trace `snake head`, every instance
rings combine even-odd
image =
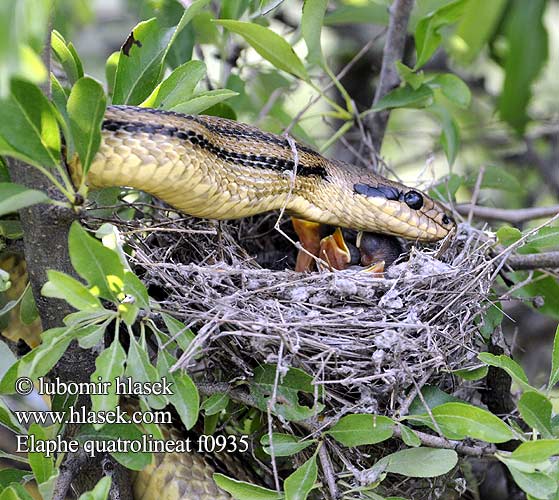
[[[447,236],[455,227],[455,222],[442,205],[420,191],[386,179],[379,180],[375,179],[370,182],[359,182],[354,184],[353,189],[356,200],[361,209],[361,218],[368,231],[378,231],[409,239],[428,242],[437,241]]]

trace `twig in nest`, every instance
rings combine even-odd
[[[298,250],[303,252],[309,256],[319,265],[323,265],[328,266],[328,264],[321,259],[312,254],[299,243],[295,241],[281,229],[280,223],[293,192],[295,185],[297,172],[299,161],[299,157],[296,143],[290,135],[286,133],[285,136],[291,148],[293,155],[294,166],[290,176],[290,188],[274,226],[274,229],[279,233],[298,249]]]

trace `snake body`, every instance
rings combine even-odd
[[[234,219],[284,208],[287,213],[305,220],[366,231],[388,234],[421,241],[436,241],[446,236],[455,225],[442,206],[423,193],[377,175],[363,168],[325,158],[310,148],[284,137],[264,132],[252,126],[213,116],[190,116],[168,111],[126,106],[108,106],[102,126],[102,142],[87,174],[87,182],[91,187],[126,186],[149,192],[182,212],[199,217],[217,219]],[[74,180],[79,181],[81,170],[78,159],[69,163]]]

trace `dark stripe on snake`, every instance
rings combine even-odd
[[[221,148],[213,144],[201,134],[194,131],[181,129],[177,127],[154,123],[109,120],[103,120],[102,129],[115,132],[121,130],[131,133],[140,132],[150,134],[160,134],[188,141],[192,144],[208,151],[220,159],[245,166],[260,168],[267,168],[278,171],[292,171],[295,165],[294,161],[271,156],[239,153]],[[297,176],[308,177],[313,175],[326,180],[327,172],[323,166],[309,166],[299,162],[297,169]],[[202,122],[195,120],[209,130],[217,133],[213,128]],[[187,117],[192,120],[196,117]]]

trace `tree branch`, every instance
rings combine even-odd
[[[536,254],[516,255],[512,256],[507,259],[506,264],[515,270],[524,270],[547,269],[559,269],[559,251],[548,252]]]
[[[23,244],[29,279],[43,328],[45,330],[63,325],[63,318],[75,310],[65,301],[41,296],[41,288],[47,280],[47,270],[54,269],[76,277],[69,257],[68,242],[69,229],[76,216],[71,209],[48,205],[35,205],[18,211],[23,231]],[[67,468],[63,468],[53,492],[54,498],[65,496],[71,483],[77,486],[80,491],[91,490],[102,475],[101,456],[88,459],[86,464],[82,463],[82,458],[66,457],[70,461]],[[90,376],[95,369],[95,354],[90,350],[81,349],[76,342],[72,342],[49,376],[57,377],[64,382],[89,382]],[[11,181],[38,190],[48,193],[50,198],[62,200],[62,194],[55,189],[47,178],[32,166],[13,158],[8,158],[7,162]],[[129,471],[115,461],[114,470],[120,482],[113,481],[111,496],[127,500],[132,498],[132,492]],[[42,58],[49,76],[51,69],[51,27],[49,22]],[[81,396],[76,403],[77,407],[90,405],[89,397]],[[50,77],[41,89],[50,98]],[[77,426],[67,426],[67,433],[74,433],[78,430]]]
[[[429,447],[444,449],[452,449],[461,455],[477,457],[486,456],[491,456],[498,450],[493,444],[483,444],[476,446],[472,446],[466,445],[459,441],[449,440],[443,437],[433,435],[415,430],[415,434],[419,437],[422,445]],[[394,426],[394,436],[401,438],[402,433],[400,426]]]
[[[550,217],[559,213],[559,205],[547,207],[543,207],[516,209],[503,209],[479,206],[473,206],[470,204],[460,204],[455,207],[456,211],[462,215],[467,215],[471,212],[475,217],[490,220],[496,220],[514,223],[519,223],[535,219]]]
[[[375,94],[372,105],[376,105],[382,97],[383,97],[393,89],[400,83],[400,79],[395,64],[398,61],[402,59],[407,35],[407,30],[410,14],[414,4],[414,0],[395,0],[390,9],[390,17],[386,42],[383,51],[383,55],[381,71],[378,85]],[[366,125],[372,136],[372,141],[376,150],[379,151],[384,137],[389,116],[389,111],[381,111],[370,115]]]

